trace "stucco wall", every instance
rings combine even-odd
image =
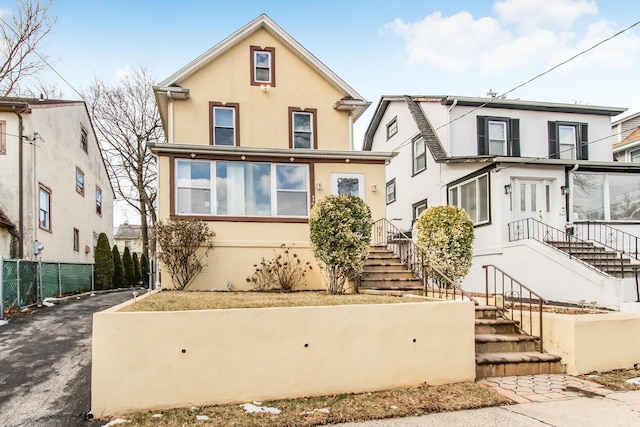
[[[116,312],[118,307],[94,315],[92,350],[92,412],[96,417],[136,410],[212,404],[237,403],[307,396],[380,390],[426,383],[433,385],[469,381],[475,378],[473,304],[469,302],[437,302],[376,305],[186,311],[182,312]],[[145,334],[131,334],[132,323]]]
[[[207,265],[188,288],[194,290],[226,290],[229,282],[234,290],[244,290],[252,288],[245,279],[253,273],[253,265],[259,263],[262,257],[269,259],[274,257],[274,250],[285,244],[294,248],[295,252],[303,259],[312,262],[313,270],[307,277],[306,289],[323,289],[322,275],[311,251],[309,236],[309,223],[271,222],[237,222],[215,220],[207,222],[209,226],[216,234],[214,248],[206,259]],[[384,164],[347,163],[343,162],[332,163],[315,163],[313,167],[314,183],[310,184],[310,190],[316,201],[332,193],[331,173],[356,173],[364,175],[364,199],[371,209],[373,220],[383,218],[385,214]],[[160,174],[159,187],[160,199],[167,202],[161,204],[159,219],[169,218],[170,184],[167,173]],[[162,278],[162,287],[172,287],[171,279],[167,271],[163,269]],[[160,167],[164,172],[169,170],[169,158],[160,156]],[[323,187],[317,191],[315,183],[320,183]],[[376,191],[372,190],[372,185],[376,185]]]
[[[33,257],[33,241],[37,239],[44,247],[41,257],[46,261],[81,262],[94,262],[93,235],[105,232],[112,244],[113,232],[113,194],[109,180],[87,112],[82,102],[59,104],[35,104],[31,106],[31,113],[23,113],[23,134],[31,139],[36,131],[35,145],[25,143],[23,147],[24,211],[24,257]],[[7,156],[0,156],[0,197],[3,207],[13,222],[18,226],[18,156],[15,136],[7,136]],[[39,206],[39,183],[51,190],[50,230],[41,229],[38,224]],[[0,113],[0,120],[7,120],[7,133],[18,135],[16,114]],[[76,191],[76,166],[84,172],[84,197]],[[96,186],[102,190],[102,215],[96,213]],[[81,147],[81,125],[88,132],[88,151],[83,151]],[[74,251],[73,228],[79,229],[79,251]],[[35,150],[35,174],[34,169],[34,146]]]
[[[262,29],[249,36],[180,84],[190,90],[190,100],[175,102],[175,143],[209,145],[209,102],[239,103],[239,124],[240,146],[250,147],[289,148],[289,107],[317,109],[318,149],[348,150],[348,112],[334,110],[333,105],[344,96],[266,31]],[[264,92],[261,87],[250,85],[250,45],[265,47],[275,47],[276,75],[276,84]]]
[[[573,375],[584,374],[595,371],[606,371],[616,369],[629,368],[640,361],[640,315],[615,313],[582,315],[569,315],[550,313],[544,313],[543,326],[544,331],[543,340],[545,351],[562,357],[562,362],[566,367],[566,373]],[[537,313],[533,313],[532,318],[534,325],[534,336],[539,333],[539,318]],[[529,321],[528,316],[523,316],[523,323],[528,329]]]

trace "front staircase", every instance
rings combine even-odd
[[[413,272],[407,268],[407,266],[384,245],[370,246],[369,256],[360,279],[359,289],[361,293],[390,293],[409,292],[414,293],[423,291],[422,281],[414,276]]]
[[[538,351],[539,345],[539,338],[521,333],[518,321],[504,318],[496,306],[477,306],[476,311],[475,328],[476,378],[498,377],[520,375],[554,374],[561,373],[560,357],[551,354]]]
[[[480,378],[522,375],[553,374],[561,372],[560,357],[540,351],[540,338],[525,334],[519,328],[520,322],[503,317],[504,309],[489,305],[482,305],[475,308],[475,342],[476,378]],[[421,279],[415,277],[413,271],[409,270],[403,261],[384,245],[370,246],[369,256],[360,280],[359,292],[369,294],[403,294],[407,293],[424,294],[425,290]],[[525,293],[524,288],[518,288],[521,295]],[[529,294],[529,301],[534,296]],[[517,286],[522,286],[518,281]],[[492,270],[494,275],[496,270]],[[504,279],[500,282],[505,283]]]
[[[640,267],[640,262],[625,255],[620,255],[620,253],[602,246],[596,246],[593,242],[579,241],[563,241],[547,240],[544,242],[550,245],[572,257],[580,260],[585,263],[590,265],[596,269],[614,277],[623,277],[630,276],[635,268]]]

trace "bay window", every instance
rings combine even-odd
[[[449,195],[448,204],[464,209],[470,217],[475,225],[483,224],[489,222],[489,182],[488,175],[486,173],[456,184],[449,185],[448,194]]]
[[[640,221],[640,175],[633,174],[600,173],[576,172],[573,176],[573,219],[577,221],[582,220],[625,221]]]
[[[307,217],[309,208],[309,165],[218,161],[176,160],[176,214],[181,215],[203,215],[241,217],[245,216],[260,217]]]

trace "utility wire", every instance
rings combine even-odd
[[[84,101],[86,100],[83,95],[66,79],[47,61],[44,57],[40,55],[36,49],[31,46],[25,41],[25,43],[31,50],[34,53],[63,81]],[[0,21],[8,28],[17,36],[20,37],[20,34],[15,30],[0,16]]]
[[[522,83],[517,85],[511,89],[489,100],[461,115],[443,124],[434,129],[436,131],[451,124],[456,121],[494,102],[504,99],[507,95],[547,74],[556,69],[574,60],[610,40],[639,25],[640,25],[640,21],[636,21],[636,22],[605,39],[604,39],[588,48],[557,64],[543,72],[542,72]],[[409,138],[399,144],[393,151],[396,151],[410,143],[413,138]]]

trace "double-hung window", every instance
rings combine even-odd
[[[84,179],[84,174],[82,170],[77,167],[76,170],[76,191],[83,196],[84,196],[84,188],[85,184]]]
[[[486,173],[448,186],[449,205],[456,206],[465,210],[475,225],[483,224],[489,222],[489,181],[488,174]]]
[[[414,175],[426,169],[427,165],[427,161],[425,141],[422,137],[420,137],[412,141],[413,165],[413,173]]]
[[[396,182],[395,178],[386,183],[386,203],[389,204],[396,201]]]
[[[74,251],[79,251],[80,245],[80,240],[79,231],[77,228],[73,228],[73,245]]]
[[[640,149],[636,149],[629,152],[629,158],[630,162],[636,163],[640,163]]]
[[[213,161],[176,160],[176,214],[182,215],[226,216],[235,217],[307,217],[309,210],[309,166],[304,164],[255,163],[251,162]]]
[[[100,188],[101,187],[96,187],[96,213],[100,215],[102,214],[102,192]]]
[[[39,191],[39,227],[44,230],[51,231],[51,191],[40,184]]]
[[[396,134],[397,134],[398,130],[397,117],[394,117],[386,126],[386,134],[387,140],[388,140]]]
[[[548,126],[549,158],[575,160],[588,160],[588,123],[562,122],[553,122],[549,121]]]
[[[415,221],[420,215],[423,211],[427,209],[427,199],[424,199],[412,205],[413,215],[413,220]]]
[[[519,119],[500,117],[477,116],[477,129],[478,133],[477,148],[478,155],[511,156],[520,157]]]
[[[299,149],[313,149],[317,148],[316,109],[308,109],[302,110],[291,107],[289,108],[290,132],[290,148]]]
[[[271,47],[262,48],[257,46],[250,46],[251,58],[251,85],[266,86],[275,87],[275,48]]]
[[[217,146],[235,146],[239,145],[238,140],[239,104],[228,103],[224,105],[215,102],[211,102],[211,144]]]
[[[81,128],[81,136],[80,140],[81,144],[80,145],[82,150],[86,152],[88,152],[88,134],[86,130],[82,125]]]

